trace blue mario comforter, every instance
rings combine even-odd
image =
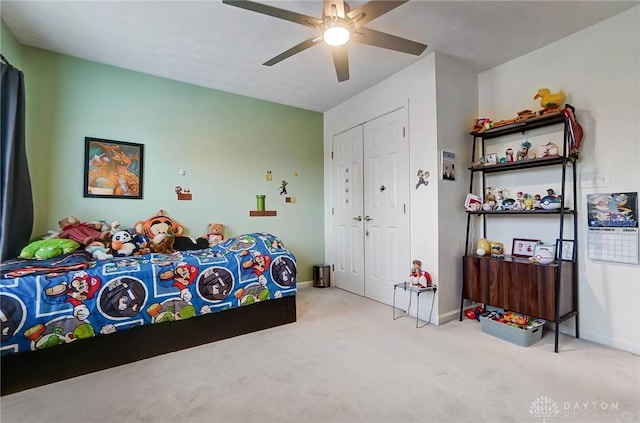
[[[93,262],[69,270],[53,267],[49,273],[39,268],[38,272],[25,271],[29,275],[0,280],[1,353],[5,354],[40,349],[85,338],[121,331],[135,326],[191,318],[204,314],[296,294],[296,263],[294,255],[286,249],[278,238],[268,233],[252,233],[229,239],[213,248],[194,251],[180,251],[170,254],[152,254]]]

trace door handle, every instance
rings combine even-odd
[[[362,221],[362,216],[358,216],[356,217],[351,218],[354,220],[361,221]]]
[[[365,221],[368,222],[374,219],[369,216],[367,214],[364,218]]]

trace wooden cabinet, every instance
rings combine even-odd
[[[483,210],[468,211],[467,220],[466,254],[463,258],[463,282],[460,312],[460,320],[462,320],[465,299],[542,318],[555,323],[555,352],[558,352],[559,324],[565,320],[575,316],[575,336],[579,337],[577,269],[576,260],[570,261],[557,260],[549,265],[534,264],[527,258],[507,256],[502,259],[474,255],[476,239],[472,239],[475,220],[480,220],[483,237],[490,239],[487,229],[487,219],[498,219],[502,216],[509,216],[521,219],[549,219],[557,230],[558,240],[569,239],[577,250],[577,212],[574,207],[577,203],[576,170],[577,152],[570,151],[571,131],[563,113],[528,119],[503,128],[492,129],[481,133],[473,133],[473,149],[472,160],[476,163],[469,168],[471,175],[469,192],[480,189],[484,196],[487,186],[487,175],[512,173],[514,180],[525,180],[535,178],[537,168],[559,167],[561,172],[558,178],[560,207],[553,210],[538,209],[532,210],[515,209]],[[563,143],[558,155],[487,165],[478,165],[475,159],[485,155],[488,141],[519,132],[523,134],[553,125],[563,125]],[[565,230],[565,223],[568,219],[572,224],[572,234]],[[574,208],[568,208],[566,199],[572,196]],[[475,174],[481,175],[473,185]]]
[[[531,264],[528,260],[515,257],[505,257],[505,259],[494,259],[472,255],[463,256],[463,297],[470,300],[500,307],[553,321],[557,320],[556,311],[556,279],[560,286],[559,309],[559,318],[572,313],[573,309],[573,266],[571,262],[562,262],[555,264],[543,266]],[[561,266],[561,272],[557,272]]]

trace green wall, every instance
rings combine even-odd
[[[209,222],[224,223],[226,237],[263,230],[277,235],[298,258],[299,281],[311,280],[312,265],[324,262],[322,114],[108,66],[26,46],[19,46],[22,51],[27,97],[27,147],[34,192],[35,211],[34,236],[55,228],[60,218],[74,214],[83,220],[121,221],[124,227],[130,227],[163,209],[187,228],[187,235],[195,237],[205,234]],[[83,198],[84,136],[144,144],[144,200]],[[256,194],[266,194],[266,209],[277,211],[277,217],[249,217],[249,210],[256,209]],[[193,201],[178,201],[175,191],[177,185],[191,188]],[[288,195],[296,198],[296,203],[287,203],[279,188],[281,180],[286,180]],[[269,168],[274,179],[269,183],[264,176]]]

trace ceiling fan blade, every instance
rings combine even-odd
[[[332,53],[337,76],[339,82],[345,81],[349,79],[349,74],[348,51],[346,44],[345,46],[336,47],[332,47]]]
[[[358,8],[347,13],[348,18],[354,21],[357,28],[381,16],[407,2],[409,0],[387,1],[381,1],[375,0],[369,2]]]
[[[306,40],[291,48],[277,56],[262,64],[266,66],[271,66],[278,63],[283,60],[291,56],[307,49],[315,45],[315,44],[322,39],[318,37],[313,37]]]
[[[233,6],[282,19],[310,27],[317,28],[324,22],[320,19],[301,14],[291,11],[278,8],[264,4],[245,0],[238,1],[234,0],[223,0],[222,3]]]
[[[332,9],[334,5],[336,10],[335,16],[342,18],[346,17],[345,5],[343,0],[324,0],[324,16],[334,16]]]
[[[427,47],[427,45],[423,44],[403,38],[366,28],[359,28],[354,31],[352,39],[355,42],[383,48],[397,51],[415,55],[420,55]]]

